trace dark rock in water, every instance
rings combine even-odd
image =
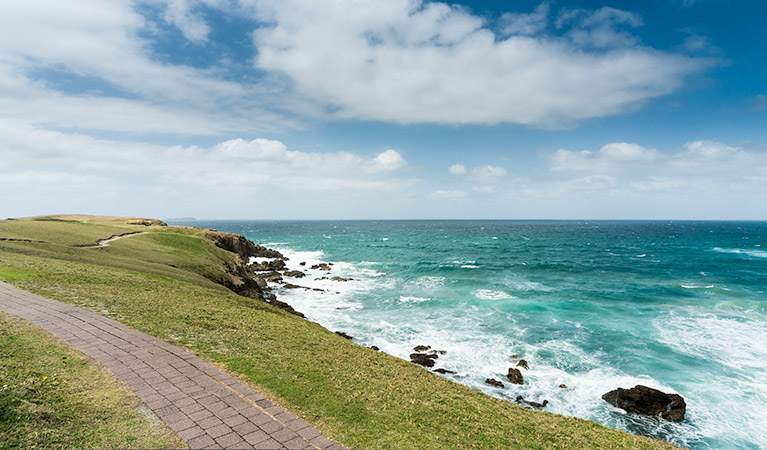
[[[524,379],[519,369],[513,368],[509,368],[508,372],[507,377],[512,383],[522,385],[524,384]]]
[[[282,259],[276,259],[272,261],[266,261],[259,263],[250,265],[251,269],[258,272],[265,271],[282,271],[286,269],[285,261]]]
[[[668,394],[656,389],[641,385],[638,385],[630,389],[618,388],[603,395],[602,399],[614,406],[622,409],[629,413],[633,413],[654,416],[660,415],[665,420],[676,422],[683,421],[686,410],[686,404],[684,398],[677,394]]]
[[[370,346],[371,349],[375,351],[380,351],[379,347],[378,347],[374,345]]]
[[[500,381],[493,378],[487,378],[485,381],[486,384],[496,387],[500,388],[504,388],[505,387],[504,384]]]
[[[306,262],[300,262],[299,265],[301,266],[305,266],[306,264]]]
[[[302,272],[297,270],[292,270],[294,271],[287,271],[282,275],[289,277],[298,278],[302,278],[306,276],[306,274]]]
[[[293,289],[304,288],[301,286],[289,283],[286,283],[284,286],[284,288],[289,289]],[[304,289],[306,289],[305,287]]]
[[[354,280],[351,278],[346,278],[335,276],[329,279],[332,281],[346,282]]]
[[[560,383],[559,388],[566,389],[569,387],[565,384],[561,384]]]
[[[521,356],[520,355],[516,353],[511,355],[510,354],[510,359],[517,359]]]
[[[318,264],[311,266],[311,269],[316,270],[324,270],[328,271],[331,270],[330,264],[326,263],[322,263]]]
[[[322,289],[318,288],[313,288],[310,290],[320,292],[326,292]]]
[[[427,353],[432,354],[436,354],[443,355],[447,353],[445,350],[431,350]]]
[[[442,368],[437,368],[439,369],[435,369],[434,372],[442,374],[456,374],[457,372],[449,370]]]
[[[529,401],[525,400],[522,396],[517,396],[515,400],[516,400],[516,402],[524,406],[528,406],[539,409],[545,408],[548,404],[548,400],[543,400],[543,402],[541,403],[533,401]]]
[[[517,363],[516,367],[521,367],[527,370],[529,370],[529,366],[526,360],[522,359]]]
[[[341,331],[336,331],[335,333],[342,337],[343,337],[349,340],[353,340],[353,337]]]
[[[435,359],[438,357],[435,355],[430,355],[422,353],[411,353],[410,356],[411,362],[417,364],[427,367],[433,367],[435,364],[434,358]]]
[[[427,345],[419,345],[415,347],[414,348],[413,350],[417,352],[423,352],[431,349],[431,347]]]

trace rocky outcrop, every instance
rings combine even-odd
[[[668,394],[656,389],[641,385],[638,385],[630,389],[619,388],[604,394],[602,399],[616,407],[631,413],[653,416],[658,416],[669,421],[678,422],[683,420],[686,410],[686,402],[679,394]]]
[[[282,280],[282,276],[275,271],[257,277],[252,268],[247,264],[251,257],[274,258],[285,258],[278,252],[255,244],[243,236],[211,230],[205,233],[203,237],[218,247],[226,251],[234,253],[236,257],[234,263],[227,266],[227,277],[223,279],[212,279],[217,283],[221,284],[240,295],[265,302],[303,318],[303,314],[297,311],[288,304],[279,300],[269,291],[266,284],[266,280]]]
[[[529,366],[526,360],[522,359],[517,363],[516,367],[521,367],[527,370],[529,370]]]
[[[168,227],[167,223],[157,219],[143,218],[134,218],[126,220],[126,224],[133,225],[150,226],[154,225],[159,226],[163,226]]]
[[[432,367],[436,364],[434,360],[438,358],[438,356],[434,354],[416,353],[412,353],[410,356],[411,362],[417,364],[421,365],[425,367]]]
[[[211,230],[205,233],[204,237],[218,247],[236,254],[241,258],[243,262],[247,263],[250,257],[271,258],[275,258],[286,259],[280,252],[257,245],[243,236],[225,232],[220,232]]]
[[[438,369],[434,369],[434,372],[442,374],[456,374],[457,372],[442,368],[436,368]]]
[[[249,265],[251,269],[258,272],[263,271],[282,271],[286,269],[285,260],[277,258],[271,261],[266,261]]]
[[[496,387],[500,388],[504,388],[505,387],[503,383],[500,381],[496,379],[492,378],[487,378],[485,381],[486,384]]]
[[[423,352],[427,351],[431,349],[431,346],[425,345],[419,345],[415,347],[412,349],[416,352]]]
[[[344,332],[340,331],[336,331],[335,333],[344,338],[349,340],[353,340],[353,337]]]
[[[523,385],[524,383],[524,379],[519,369],[514,368],[510,368],[509,367],[507,376],[508,380],[515,384]]]
[[[332,263],[320,263],[309,267],[314,270],[319,270],[330,271]]]

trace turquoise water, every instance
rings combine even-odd
[[[397,222],[196,222],[185,223],[243,234],[255,242],[283,251],[290,259],[289,266],[309,272],[309,277],[289,281],[299,285],[322,288],[324,292],[275,288],[278,297],[331,330],[345,331],[362,345],[375,345],[386,352],[405,359],[415,345],[424,344],[447,351],[436,365],[458,373],[446,377],[509,401],[520,395],[531,401],[549,400],[548,411],[589,419],[623,430],[664,439],[694,449],[767,448],[767,222],[478,222],[456,221]],[[688,401],[687,419],[675,424],[627,415],[603,402],[600,395],[617,387],[632,387],[637,383],[679,393]],[[488,376],[502,380],[519,357],[528,360],[524,386],[510,385],[500,390],[483,383]],[[330,273],[306,269],[318,261],[335,263]],[[344,282],[317,279],[326,276],[352,277],[354,281]]]

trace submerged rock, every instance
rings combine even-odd
[[[373,345],[369,347],[371,348],[371,349],[375,351],[380,351],[380,348],[374,345]]]
[[[561,384],[560,383],[559,388],[566,389],[569,387],[565,384]]]
[[[413,350],[417,352],[422,352],[427,351],[431,349],[431,346],[425,345],[419,345],[415,347],[414,348]]]
[[[410,356],[411,362],[417,364],[427,367],[433,367],[435,364],[434,358],[435,359],[439,358],[437,355],[433,355],[422,353],[411,353]]]
[[[485,381],[486,384],[496,387],[500,388],[504,388],[505,387],[504,384],[500,381],[493,378],[487,378]]]
[[[524,384],[524,379],[519,369],[513,368],[509,368],[508,372],[507,377],[512,383],[522,385]]]
[[[539,409],[545,408],[548,404],[548,400],[543,400],[543,402],[541,403],[533,401],[529,401],[525,400],[522,396],[517,396],[515,400],[521,405],[525,406],[529,406],[534,408]]]
[[[516,367],[521,367],[527,370],[529,370],[529,366],[526,360],[522,359],[517,363]]]
[[[683,420],[686,410],[686,403],[682,396],[675,394],[668,394],[656,389],[641,385],[638,385],[630,389],[619,388],[604,394],[602,399],[614,406],[627,412],[652,416],[658,416],[669,421],[678,422]]]
[[[442,374],[456,374],[457,372],[449,370],[442,368],[437,368],[439,369],[435,369],[434,372]]]

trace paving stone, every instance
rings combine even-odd
[[[218,425],[208,428],[204,428],[207,434],[215,439],[231,432],[231,428],[226,425],[222,423],[222,424]]]
[[[269,435],[265,432],[259,429],[260,430],[255,431],[244,436],[245,441],[252,445],[255,445],[268,439],[269,439]]]

